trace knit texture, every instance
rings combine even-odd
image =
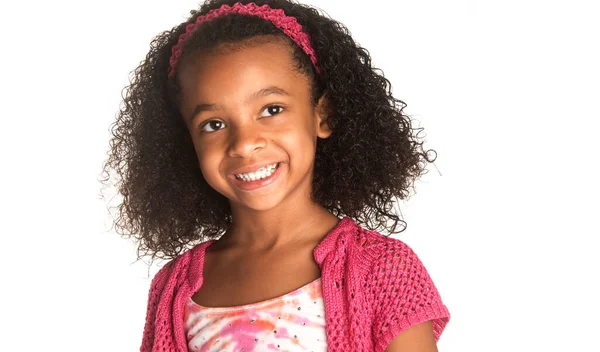
[[[323,297],[325,307],[326,331],[328,351],[346,351],[383,352],[395,337],[412,326],[431,320],[436,342],[450,319],[449,313],[423,264],[409,246],[399,240],[363,228],[348,217],[344,217],[313,250],[314,258],[321,270]],[[214,240],[202,243],[172,260],[159,270],[152,281],[149,293],[146,319],[140,352],[183,352],[188,351],[183,323],[183,311],[188,299],[201,287],[205,250]]]

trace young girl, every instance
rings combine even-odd
[[[286,0],[253,1],[209,0],[184,23],[156,37],[146,58],[136,70],[113,131],[112,152],[104,168],[113,167],[122,179],[119,190],[124,197],[116,229],[139,240],[139,255],[171,259],[156,275],[151,284],[141,351],[436,351],[436,344],[450,316],[422,262],[406,244],[375,231],[382,228],[394,234],[400,218],[390,210],[397,199],[406,199],[410,185],[424,172],[426,163],[432,161],[412,133],[411,123],[401,111],[406,105],[392,96],[389,82],[372,67],[368,51],[355,43],[344,26],[312,8]]]

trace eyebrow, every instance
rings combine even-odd
[[[246,105],[260,98],[273,94],[285,96],[291,96],[291,94],[281,88],[274,86],[269,86],[253,93],[248,96],[244,102]],[[220,109],[219,105],[215,104],[203,104],[198,104],[192,113],[190,118],[190,122],[194,120],[199,113],[206,111],[214,111]]]

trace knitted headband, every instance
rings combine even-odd
[[[191,23],[186,26],[186,31],[180,35],[177,44],[172,47],[172,55],[169,60],[170,64],[169,78],[173,77],[175,73],[175,68],[182,53],[183,43],[200,24],[218,17],[233,13],[256,16],[262,18],[271,22],[293,40],[310,58],[318,73],[320,74],[320,70],[317,64],[317,59],[315,53],[310,44],[310,37],[307,33],[303,31],[302,26],[297,22],[296,18],[286,15],[282,9],[273,9],[266,5],[259,6],[254,3],[242,4],[238,2],[231,6],[225,4],[218,9],[214,9],[196,19],[195,23]]]

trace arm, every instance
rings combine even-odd
[[[166,265],[159,270],[151,282],[150,289],[148,294],[146,318],[143,332],[142,343],[140,349],[141,352],[151,352],[153,349],[155,334],[155,323],[159,299],[170,272],[171,262]]]
[[[398,240],[388,241],[378,248],[371,272],[374,280],[371,287],[374,311],[373,334],[376,352],[397,351],[402,347],[402,351],[431,352],[437,351],[435,345],[448,321],[450,316],[435,286],[423,264],[410,247]],[[428,342],[432,333],[434,343]]]
[[[431,321],[430,321],[413,326],[400,334],[388,345],[386,352],[438,352],[438,351]]]

